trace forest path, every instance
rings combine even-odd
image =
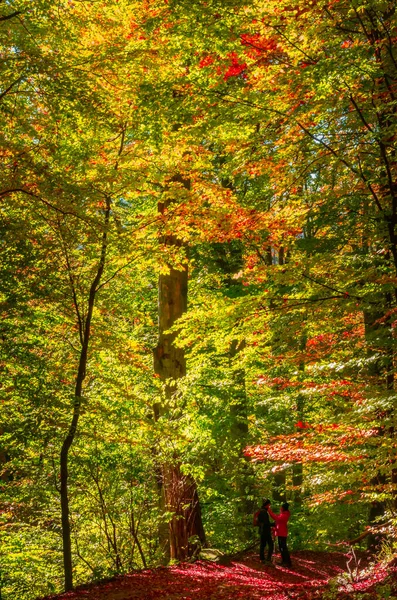
[[[202,561],[191,564],[184,563],[176,566],[145,570],[116,578],[109,582],[80,589],[54,597],[58,600],[201,600],[262,600],[286,600],[322,598],[329,580],[340,574],[348,572],[347,565],[348,556],[341,552],[326,553],[322,552],[301,551],[292,554],[293,568],[285,568],[277,565],[273,566],[261,565],[257,554],[247,554],[239,560],[231,560],[224,564]],[[380,568],[376,571],[375,582],[373,575],[367,580],[360,576],[356,584],[344,586],[345,591],[369,591],[389,574]],[[360,560],[360,569],[367,567],[368,559],[362,554]],[[347,597],[343,591],[340,597]],[[276,563],[280,561],[277,555]]]

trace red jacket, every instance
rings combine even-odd
[[[290,511],[282,511],[279,515],[275,515],[269,507],[268,511],[269,515],[273,518],[276,523],[276,535],[282,537],[288,537],[288,529],[287,524],[290,517]]]

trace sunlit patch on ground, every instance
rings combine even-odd
[[[59,600],[162,600],[229,600],[243,598],[247,600],[278,600],[297,599],[308,600],[321,597],[330,580],[337,578],[339,582],[340,598],[348,598],[350,594],[372,590],[374,586],[390,574],[385,568],[380,568],[369,578],[364,572],[369,563],[365,557],[361,557],[360,567],[363,571],[362,577],[358,574],[354,581],[343,575],[347,570],[347,556],[342,553],[308,552],[293,553],[293,568],[285,568],[278,565],[279,557],[275,557],[274,567],[261,564],[257,555],[249,554],[239,560],[222,564],[200,561],[193,564],[182,564],[167,568],[149,569],[118,578],[108,583],[90,587],[58,596]]]

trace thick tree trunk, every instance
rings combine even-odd
[[[189,538],[196,536],[200,539],[201,546],[205,544],[205,534],[202,523],[201,514],[201,509],[198,496],[196,483],[191,476],[182,474],[180,469],[180,465],[177,461],[175,464],[168,465],[164,465],[163,470],[165,496],[167,504],[167,508],[174,515],[169,524],[169,535],[170,559],[183,560],[188,558],[194,549],[189,542]]]
[[[156,419],[167,414],[171,402],[175,401],[178,393],[177,381],[186,375],[186,362],[184,350],[174,344],[176,333],[166,333],[187,309],[188,277],[188,268],[186,263],[180,270],[170,266],[169,273],[160,275],[159,280],[158,312],[159,328],[158,346],[154,349],[154,370],[164,384],[164,394],[162,400],[153,407]],[[203,546],[205,542],[205,536],[201,516],[201,510],[195,481],[192,477],[181,473],[179,457],[174,455],[168,463],[160,465],[161,473],[161,479],[159,480],[160,504],[164,510],[174,513],[168,525],[168,543],[166,547],[166,557],[171,559],[184,560],[189,556],[189,537],[198,536]],[[175,235],[167,235],[162,238],[161,242],[167,246],[182,247],[182,243]],[[177,175],[172,181],[181,183],[187,190],[190,186],[190,182]],[[166,208],[164,204],[159,204],[159,210],[162,214]],[[160,529],[160,544],[165,543]]]

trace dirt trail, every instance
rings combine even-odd
[[[59,600],[229,600],[262,600],[284,600],[321,598],[329,580],[347,571],[347,556],[342,553],[307,552],[294,552],[292,568],[262,565],[256,555],[249,554],[239,560],[231,560],[226,564],[220,564],[204,561],[199,561],[193,564],[181,564],[176,566],[145,570],[116,578],[110,582],[83,588],[51,598]],[[346,597],[345,593],[351,590],[369,591],[374,582],[368,581],[368,586],[361,577],[354,586],[348,584],[341,593],[341,597]],[[389,574],[380,568],[376,572],[378,582]],[[367,567],[367,559],[361,555],[360,569]]]

